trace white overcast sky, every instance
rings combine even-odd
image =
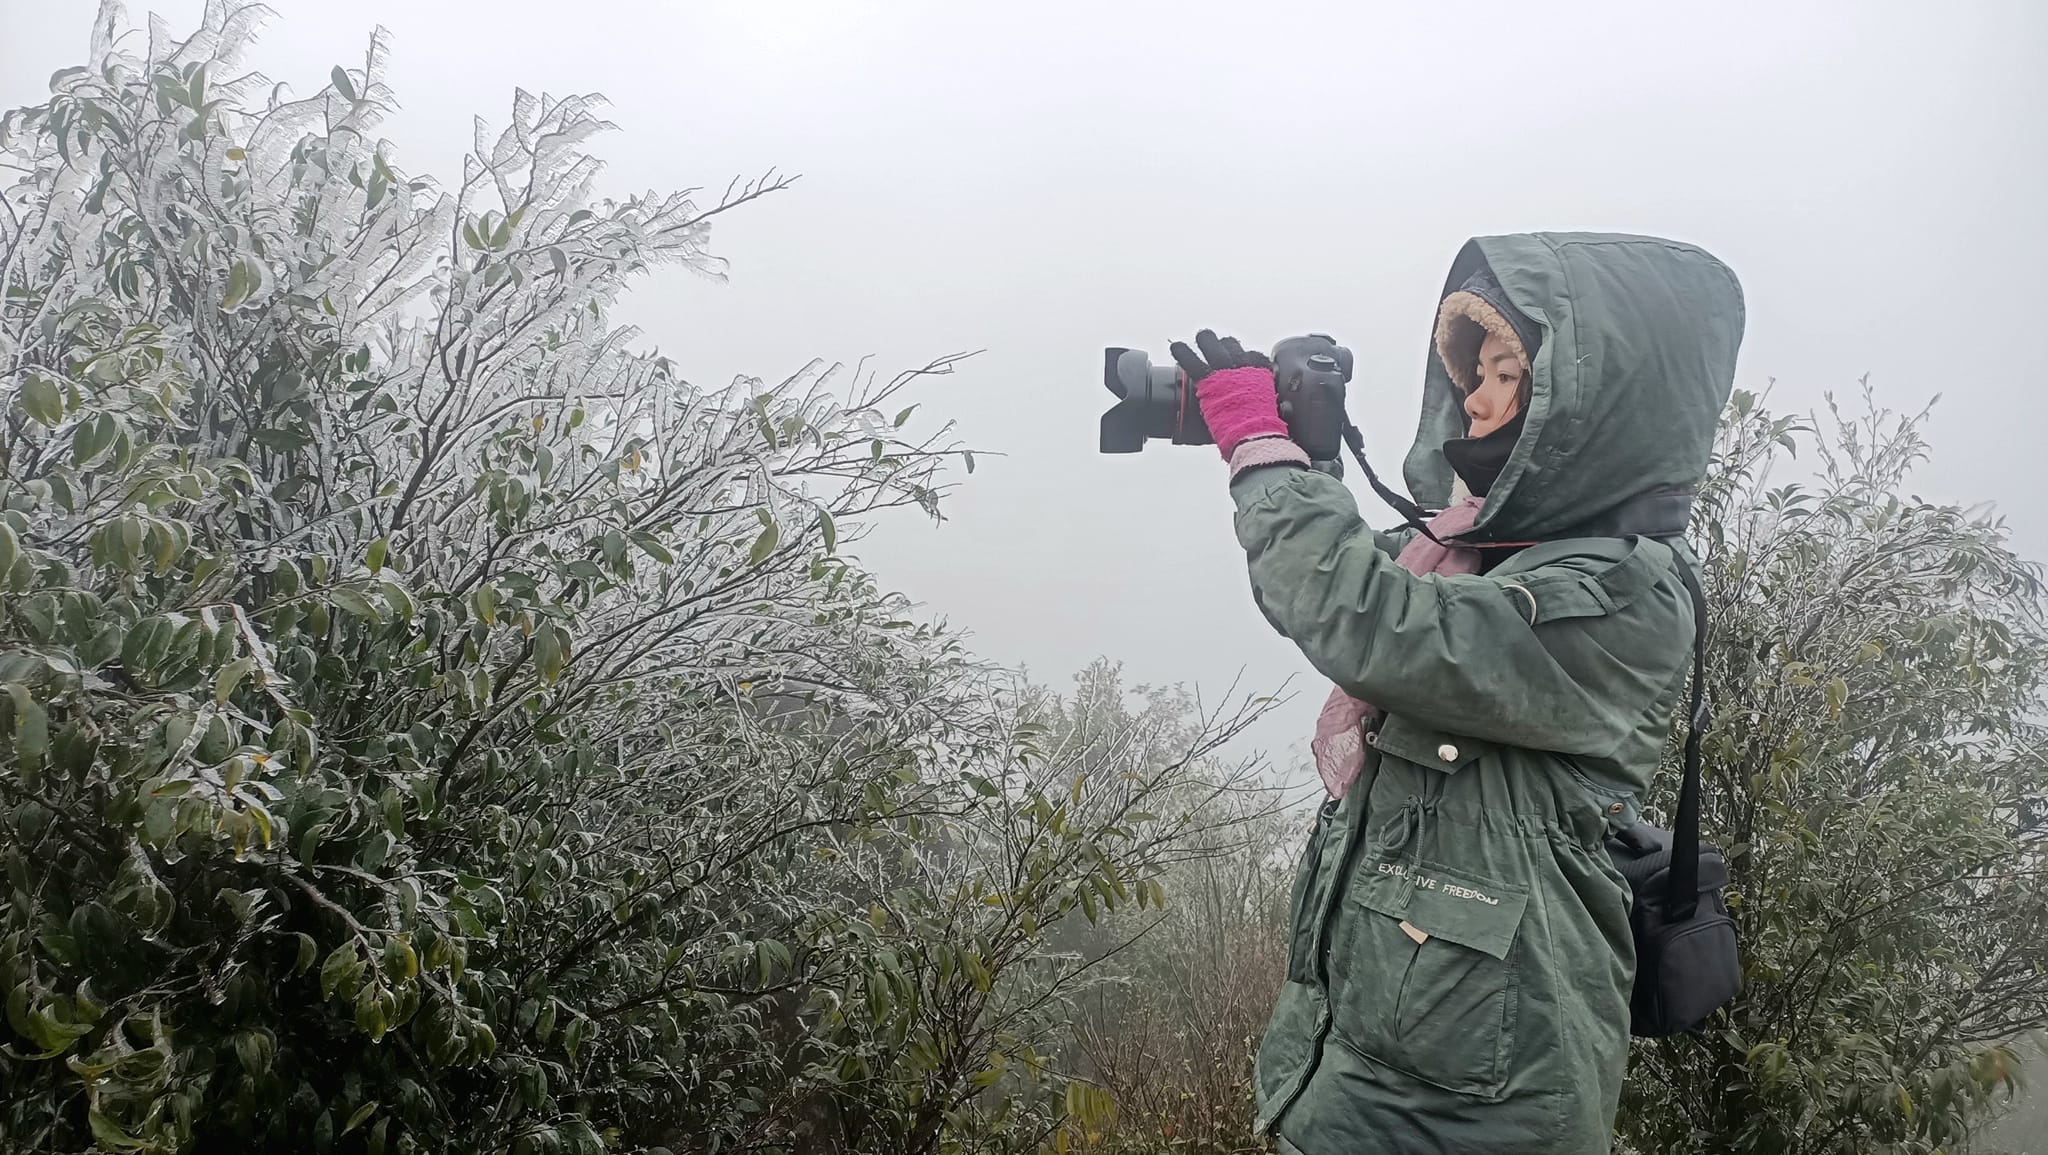
[[[1101,345],[1151,347],[1209,325],[1261,343],[1311,329],[1336,334],[1359,352],[1351,411],[1390,475],[1408,443],[1435,294],[1456,248],[1473,233],[1569,227],[1656,233],[1704,244],[1737,270],[1750,306],[1739,384],[1803,409],[1868,373],[1884,404],[1914,409],[1939,392],[1926,495],[2001,505],[2024,552],[2048,559],[2043,423],[2048,420],[2048,3],[2008,2],[1319,4],[859,2],[548,0],[280,0],[248,64],[305,91],[360,55],[374,25],[394,34],[389,82],[402,106],[384,128],[407,172],[452,176],[477,114],[502,126],[513,90],[605,93],[620,131],[597,142],[610,192],[712,185],[774,166],[804,175],[795,188],[720,221],[713,247],[733,264],[723,287],[674,272],[649,279],[621,311],[699,382],[787,373],[814,357],[907,368],[956,349],[987,351],[920,399],[989,451],[936,529],[903,517],[861,547],[886,581],[973,634],[978,651],[1057,681],[1100,653],[1122,659],[1134,680],[1268,686],[1311,671],[1253,610],[1213,450],[1153,448],[1134,458],[1095,454]],[[0,0],[0,107],[39,101],[52,71],[84,60],[91,0]],[[1260,738],[1293,765],[1322,691],[1312,681]],[[196,25],[200,0],[168,0],[148,6],[180,31]]]

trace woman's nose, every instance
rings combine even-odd
[[[1476,421],[1485,420],[1489,414],[1489,408],[1484,400],[1484,390],[1475,390],[1466,396],[1464,403],[1464,409],[1470,419]]]

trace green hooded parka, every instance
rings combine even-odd
[[[1607,1152],[1627,1056],[1633,953],[1626,886],[1601,844],[1608,828],[1630,825],[1665,745],[1688,670],[1694,615],[1677,567],[1697,564],[1679,537],[1607,536],[1624,505],[1693,490],[1702,478],[1731,385],[1745,315],[1740,287],[1726,266],[1699,248],[1655,238],[1587,234],[1536,234],[1474,239],[1463,248],[1446,282],[1446,296],[1483,265],[1540,335],[1523,429],[1468,541],[1534,542],[1480,576],[1414,575],[1394,563],[1403,539],[1367,528],[1347,487],[1319,471],[1269,466],[1235,480],[1236,526],[1259,609],[1326,677],[1385,711],[1355,785],[1321,810],[1294,887],[1289,972],[1256,1061],[1259,1121],[1287,1155],[1540,1152],[1549,1155]],[[1464,434],[1462,399],[1432,344],[1419,432],[1404,472],[1417,501],[1441,507],[1453,488],[1443,443]]]

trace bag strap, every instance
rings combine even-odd
[[[1681,557],[1677,567],[1693,604],[1695,616],[1692,680],[1688,726],[1683,755],[1683,777],[1674,826],[1666,916],[1673,921],[1683,921],[1695,914],[1698,904],[1698,886],[1702,757],[1702,740],[1712,721],[1705,685],[1708,605],[1699,580],[1691,565]]]

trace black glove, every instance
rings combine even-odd
[[[1191,382],[1198,383],[1211,373],[1223,369],[1253,367],[1271,370],[1274,363],[1263,352],[1245,350],[1235,337],[1219,338],[1213,330],[1203,329],[1196,334],[1196,343],[1200,350],[1199,355],[1184,342],[1172,342],[1169,352]]]

